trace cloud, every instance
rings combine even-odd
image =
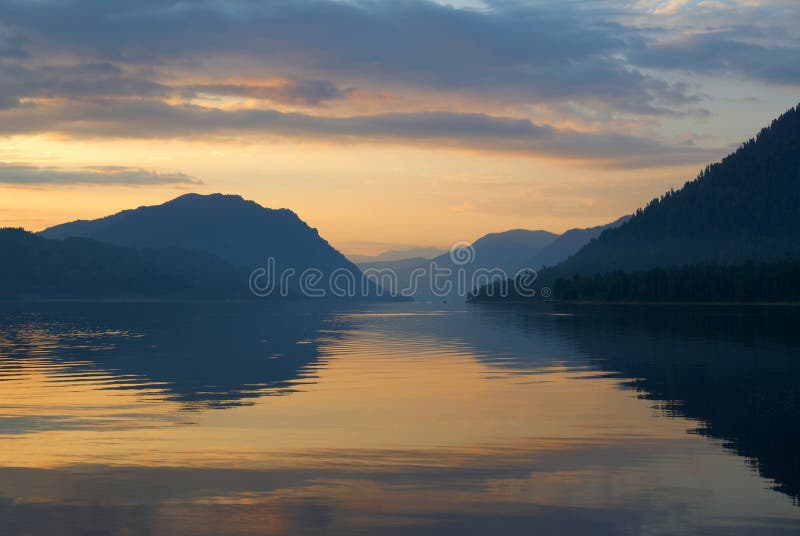
[[[116,0],[64,0],[48,3],[11,0],[0,3],[0,135],[53,132],[67,135],[154,138],[259,134],[320,139],[394,142],[609,161],[625,166],[698,161],[716,151],[661,142],[655,134],[659,118],[708,117],[707,98],[698,86],[681,79],[683,72],[748,78],[779,85],[800,84],[799,49],[790,27],[783,36],[774,31],[794,8],[780,0],[760,3],[726,0],[727,10],[712,21],[727,30],[699,29],[691,14],[721,11],[711,0],[642,0],[635,2],[529,2],[486,0],[480,8],[462,8],[428,0]],[[367,116],[353,91],[391,96],[379,103],[371,102]],[[645,26],[640,17],[658,10],[666,15],[655,19],[661,26]],[[556,128],[539,120],[548,113],[562,123]],[[604,132],[577,132],[588,123]],[[635,125],[639,137],[617,125]]]
[[[0,63],[0,109],[19,106],[24,98],[82,99],[115,97],[150,98],[154,97],[188,99],[202,94],[216,96],[233,96],[267,100],[279,103],[309,105],[317,105],[325,101],[346,98],[353,90],[339,87],[327,80],[306,80],[278,79],[265,82],[231,83],[216,83],[185,85],[155,82],[146,75],[110,62],[94,62],[69,65],[37,65],[29,67],[19,63]]]
[[[712,152],[682,145],[669,146],[644,138],[611,133],[584,133],[535,123],[530,120],[477,113],[428,112],[379,114],[330,117],[268,109],[227,110],[195,105],[173,105],[155,100],[72,103],[66,106],[31,107],[8,111],[0,116],[0,133],[38,132],[45,131],[80,137],[161,138],[225,135],[268,135],[289,138],[373,142],[396,142],[415,145],[456,148],[612,162],[620,166],[644,167],[706,161]]]
[[[113,63],[103,62],[70,65],[48,66],[28,66],[17,63],[0,63],[0,109],[20,106],[22,98],[65,98],[82,99],[96,97],[166,97],[175,91],[170,88],[143,77],[132,75]]]
[[[662,3],[656,7],[653,11],[654,14],[659,15],[664,15],[673,14],[677,12],[688,4],[689,4],[690,0],[669,0]]]
[[[19,60],[26,59],[30,56],[25,50],[21,48],[9,47],[0,46],[0,59],[14,59]]]
[[[706,74],[720,74],[736,76],[741,78],[756,79],[773,84],[800,85],[800,46],[788,46],[764,45],[738,39],[735,33],[726,31],[708,31],[710,32],[691,33],[657,43],[650,44],[633,52],[630,59],[638,65],[663,69],[674,69]]]
[[[685,84],[670,82],[651,71],[643,72],[640,67],[679,68],[717,73],[735,73],[779,84],[796,82],[796,73],[786,63],[796,63],[796,47],[756,45],[744,36],[715,42],[713,36],[682,38],[670,27],[638,27],[630,19],[643,11],[615,2],[526,2],[488,1],[483,9],[459,8],[426,0],[275,0],[271,1],[243,0],[62,0],[56,3],[14,1],[0,2],[0,28],[15,28],[8,53],[20,59],[71,58],[72,63],[127,66],[122,73],[91,73],[86,85],[80,83],[80,72],[40,73],[24,86],[34,95],[46,90],[55,95],[61,89],[55,78],[64,77],[67,96],[95,86],[95,94],[137,92],[147,97],[180,85],[175,70],[188,77],[211,79],[198,85],[217,94],[269,99],[279,102],[313,105],[346,95],[340,86],[356,85],[464,93],[486,99],[519,103],[572,102],[629,113],[656,115],[679,113],[687,105],[694,107],[704,98]],[[799,15],[790,3],[774,1],[753,8],[752,2],[725,1],[732,15],[712,21],[733,28],[756,26],[752,15],[775,25]],[[688,24],[694,12],[708,13],[714,2],[690,0],[644,0],[637,3],[645,12],[682,13]],[[284,84],[252,85],[221,82],[242,76],[242,72],[289,80]],[[711,51],[714,60],[702,62],[701,54]]]
[[[93,0],[66,0],[45,6],[28,2],[0,3],[0,23],[16,29],[38,45],[32,53],[45,58],[53,49],[89,61],[168,67],[178,65],[184,70],[222,78],[252,71],[296,79],[341,81],[374,86],[464,93],[505,102],[579,101],[639,114],[662,114],[699,99],[686,86],[673,84],[641,72],[624,61],[624,52],[644,39],[639,29],[613,21],[617,9],[585,8],[576,3],[542,3],[490,2],[488,9],[461,9],[425,0],[366,1],[284,0],[265,2],[250,0],[161,1],[147,0],[104,2]],[[335,86],[318,87],[296,87],[311,93],[305,103],[317,104],[320,89],[331,92]],[[217,90],[234,90],[218,85]]]
[[[0,184],[11,185],[29,185],[86,184],[109,185],[149,185],[166,184],[201,185],[202,181],[182,173],[164,173],[136,168],[113,166],[97,166],[78,170],[74,170],[9,163],[0,163]]]
[[[4,31],[0,25],[0,60],[8,59],[17,60],[24,60],[30,58],[30,54],[25,48],[25,40],[7,31]]]
[[[280,103],[308,105],[317,105],[326,101],[345,98],[354,90],[350,88],[343,89],[327,80],[276,80],[268,83],[255,83],[239,84],[227,83],[201,84],[186,86],[180,89],[191,95],[206,94],[221,96],[235,96],[266,100]]]

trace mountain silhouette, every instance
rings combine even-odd
[[[91,221],[81,220],[52,227],[40,233],[47,238],[85,237],[115,245],[140,248],[174,247],[208,252],[232,264],[250,269],[263,266],[268,256],[276,257],[280,264],[301,269],[315,267],[326,270],[342,267],[355,268],[350,262],[293,212],[287,209],[270,209],[236,195],[211,194],[203,195],[193,193],[184,195],[160,205],[141,207]]]
[[[415,271],[424,273],[423,277],[418,279],[415,295],[423,299],[440,298],[457,295],[461,296],[456,271],[463,269],[468,292],[486,281],[476,274],[502,273],[512,277],[521,270],[528,269],[538,270],[545,266],[552,266],[564,260],[606,230],[620,225],[630,217],[626,216],[610,224],[584,229],[572,229],[560,235],[545,231],[519,229],[485,235],[460,252],[454,253],[456,257],[462,254],[469,262],[457,265],[449,251],[432,259],[413,258],[380,262],[359,263],[359,267],[376,280],[380,280],[375,271],[390,270],[396,274],[401,289],[409,285]],[[454,275],[450,278],[452,290],[445,292],[434,288],[429,278],[434,268],[454,271]],[[441,285],[446,285],[445,280],[440,280]]]
[[[735,264],[746,261],[773,261],[783,257],[800,255],[800,106],[788,111],[733,153],[702,171],[696,179],[687,183],[680,190],[668,192],[637,211],[629,221],[617,228],[608,230],[558,267],[558,275],[569,276],[576,273],[591,274],[705,263]]]
[[[358,265],[385,262],[403,261],[411,259],[416,259],[429,260],[444,253],[444,248],[430,247],[416,247],[414,248],[399,250],[388,250],[376,255],[350,255],[347,257]]]
[[[115,246],[84,238],[71,238],[63,240],[50,240],[20,229],[0,229],[0,250],[5,258],[13,261],[0,264],[0,299],[78,298],[107,299],[132,298],[240,298],[249,296],[248,273],[208,253],[176,248],[148,248],[138,249]]]
[[[475,254],[474,262],[470,263],[473,268],[499,268],[507,271],[511,271],[518,267],[523,259],[540,251],[551,244],[558,238],[557,234],[542,230],[531,230],[517,229],[498,233],[490,233],[480,238],[472,244]],[[452,264],[451,254],[447,253],[438,257],[434,260],[444,265]]]
[[[424,263],[415,269],[425,271],[425,277],[420,279],[416,295],[425,298],[464,297],[473,287],[473,282],[482,280],[478,274],[485,273],[503,273],[513,276],[523,261],[555,241],[558,235],[547,231],[516,229],[503,232],[486,234],[471,244],[446,253]],[[438,284],[434,284],[429,276],[434,272],[448,270],[452,272],[452,276],[438,279]],[[407,283],[410,271],[401,273],[401,280]],[[449,287],[448,291],[443,290],[445,286]]]
[[[274,259],[278,276],[286,270],[294,270],[295,274],[288,284],[295,291],[301,273],[310,269],[320,270],[324,277],[319,286],[324,288],[334,270],[344,271],[361,286],[361,271],[343,255],[320,236],[317,230],[309,226],[289,209],[270,209],[236,195],[211,194],[203,195],[191,193],[157,206],[145,206],[90,221],[81,220],[52,227],[40,233],[47,238],[83,237],[114,245],[135,248],[176,248],[206,252],[234,266],[250,270],[267,267],[267,258]],[[367,293],[374,294],[374,286]]]
[[[537,270],[543,267],[554,266],[564,261],[598,236],[605,230],[618,227],[629,220],[631,216],[625,216],[609,224],[586,228],[579,228],[571,229],[558,236],[555,240],[525,261],[519,268],[529,268]]]
[[[375,270],[390,269],[398,272],[409,271],[424,265],[431,260],[423,257],[413,257],[405,259],[384,261],[357,263],[357,264],[364,272],[366,274],[368,270]]]
[[[796,279],[792,274],[800,256],[800,110],[800,106],[789,110],[720,162],[708,166],[693,180],[677,191],[670,191],[641,208],[623,224],[606,230],[564,262],[540,272],[536,283],[540,288],[553,287],[555,299],[647,301],[791,301],[798,293]],[[472,302],[522,298],[511,284],[503,283],[511,291],[504,296],[500,284],[485,285],[469,298]]]
[[[390,286],[386,280],[381,279],[380,272],[391,271],[396,277],[401,291],[409,287],[415,290],[414,295],[424,299],[451,297],[455,295],[461,296],[456,272],[462,268],[468,291],[474,288],[472,282],[485,283],[486,279],[481,279],[475,274],[494,272],[512,277],[521,270],[528,269],[538,270],[545,266],[552,266],[566,259],[607,229],[616,227],[628,220],[631,216],[626,216],[609,224],[585,229],[571,229],[560,235],[546,231],[517,229],[504,232],[487,234],[453,255],[457,257],[463,254],[469,262],[462,264],[455,262],[450,251],[432,259],[414,258],[361,263],[357,264],[368,276],[376,281],[383,281],[385,287]],[[434,288],[429,276],[437,269],[450,270],[455,274],[451,277],[438,280],[442,285],[446,285],[445,279],[450,280],[452,289],[446,292]],[[411,283],[414,274],[422,272],[423,276],[417,279],[416,288]]]

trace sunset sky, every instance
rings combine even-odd
[[[694,177],[706,163],[717,160],[800,100],[800,3],[796,0],[473,1],[181,0],[5,0],[0,3],[0,226],[22,226],[33,231],[77,218],[93,218],[141,205],[161,203],[188,191],[236,193],[272,208],[291,208],[343,252],[366,254],[406,246],[445,245],[512,228],[562,230],[607,223]]]

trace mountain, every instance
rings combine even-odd
[[[786,256],[800,256],[800,106],[788,111],[733,153],[702,171],[696,179],[687,183],[680,190],[668,192],[637,211],[629,221],[617,228],[608,230],[555,269],[559,275],[606,273],[617,270],[627,271],[692,264],[713,263],[734,264],[746,261],[773,261]]]
[[[631,216],[625,216],[609,224],[586,228],[578,228],[569,230],[560,235],[551,243],[523,263],[521,267],[531,268],[537,270],[549,266],[554,266],[564,261],[598,236],[605,230],[618,227],[629,220]]]
[[[556,266],[540,272],[536,283],[539,288],[552,287],[564,295],[552,294],[555,299],[641,300],[656,301],[784,301],[796,298],[798,284],[791,274],[800,258],[800,105],[789,110],[720,162],[708,166],[694,179],[677,191],[671,191],[655,199],[620,226],[606,230],[575,254]],[[481,289],[470,301],[499,300],[502,287],[493,285]],[[509,285],[508,299],[519,299],[521,294]]]
[[[43,299],[60,298],[97,299],[146,298],[250,298],[247,272],[204,252],[178,249],[137,249],[120,247],[82,238],[71,238],[63,240],[50,240],[20,229],[0,229],[0,250],[2,257],[13,261],[0,264],[0,299]]]
[[[625,272],[621,271],[591,275],[575,274],[571,277],[559,277],[554,282],[553,295],[562,300],[601,302],[653,302],[710,303],[715,302],[758,303],[800,303],[800,259],[786,258],[781,260],[755,263],[751,261],[734,264],[708,264],[690,265]]]
[[[478,270],[501,270],[511,276],[522,266],[524,260],[535,255],[551,244],[557,239],[559,235],[546,231],[531,231],[524,229],[515,229],[499,233],[491,233],[484,236],[472,243],[471,248],[462,250],[465,257],[470,256],[470,262],[462,265],[458,263],[459,251],[449,252],[432,260],[439,266],[452,269],[465,268],[468,278]]]
[[[430,259],[419,257],[405,259],[362,263],[357,264],[363,272],[366,278],[380,285],[385,289],[390,290],[396,295],[402,293],[403,297],[410,298],[417,295],[416,291],[411,291],[411,283],[414,278],[413,273],[420,270],[424,271],[424,280],[427,285]]]
[[[441,255],[415,268],[425,274],[418,279],[416,287],[411,282],[411,270],[398,271],[402,289],[410,285],[416,289],[415,296],[428,299],[451,297],[465,297],[470,290],[492,274],[501,273],[513,276],[522,262],[553,242],[559,236],[549,231],[516,229],[504,232],[487,234],[471,244]],[[433,274],[449,271],[451,275],[438,277]]]
[[[400,261],[420,258],[424,260],[431,259],[444,253],[444,248],[428,247],[419,247],[402,250],[389,250],[373,256],[361,255],[348,255],[349,259],[359,265],[364,264],[378,263]]]
[[[508,272],[512,272],[521,265],[524,259],[537,253],[554,242],[559,236],[549,231],[516,229],[499,233],[493,233],[485,235],[473,243],[474,260],[468,265],[474,269],[483,268],[489,269],[498,268]],[[443,266],[453,265],[450,252],[433,259]]]
[[[410,270],[422,266],[431,260],[430,259],[421,257],[414,257],[397,260],[357,263],[357,266],[364,271],[371,270],[391,269],[399,271],[402,270]]]
[[[342,267],[355,268],[345,257],[319,236],[317,230],[310,227],[289,209],[270,209],[236,195],[213,194],[209,195],[187,194],[160,205],[141,207],[91,221],[81,220],[52,227],[43,231],[41,235],[47,238],[85,237],[115,245],[138,248],[175,247],[208,252],[235,265],[251,269],[264,266],[267,257],[273,256],[282,264],[301,270],[310,267],[329,269]]]
[[[289,209],[270,209],[236,195],[201,195],[191,193],[160,205],[139,207],[96,220],[87,221],[81,220],[49,228],[40,234],[44,237],[54,239],[73,237],[83,237],[114,245],[135,248],[176,248],[206,252],[235,266],[248,269],[267,268],[267,258],[275,258],[275,268],[278,276],[288,270],[295,270],[294,275],[288,281],[288,287],[297,291],[301,272],[310,269],[319,270],[323,275],[320,286],[327,287],[332,273],[339,271],[348,274],[360,287],[362,274],[358,268],[320,236],[316,229],[310,227]],[[370,288],[368,293],[374,293],[375,288]]]
[[[412,294],[425,299],[457,295],[462,297],[468,291],[485,283],[496,274],[504,274],[511,278],[519,271],[526,268],[538,270],[544,266],[552,266],[566,259],[607,229],[616,227],[628,220],[628,215],[609,224],[585,229],[573,229],[559,235],[544,231],[532,231],[519,229],[485,235],[466,248],[462,248],[454,254],[458,260],[461,255],[470,261],[462,265],[455,263],[449,252],[430,260],[417,258],[378,262],[359,263],[359,267],[373,280],[382,281],[385,287],[390,287],[387,273],[392,273],[396,284],[392,287],[401,290],[409,288],[417,289]],[[439,281],[443,287],[439,289],[434,288],[430,278],[435,269],[451,270],[454,276]],[[462,286],[467,289],[461,293],[457,272],[460,268],[463,273]],[[415,272],[424,274],[417,279],[416,288],[411,283]],[[450,280],[450,290],[444,292],[445,280]]]

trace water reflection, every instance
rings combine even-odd
[[[325,332],[327,338],[341,336],[345,331],[324,305],[312,307],[289,304],[279,306],[239,303],[166,303],[162,304],[132,303],[110,304],[95,303],[69,306],[49,304],[38,305],[35,312],[25,312],[25,308],[6,308],[0,317],[0,355],[7,357],[0,364],[3,378],[8,379],[24,371],[45,373],[53,380],[102,382],[105,387],[119,389],[157,389],[159,397],[184,403],[186,409],[240,405],[260,396],[285,394],[298,387],[300,380],[313,381],[313,362],[318,358],[320,334]]]
[[[0,322],[0,525],[6,533],[219,533],[312,534],[326,533],[483,534],[487,532],[552,534],[795,533],[800,529],[800,511],[788,497],[796,497],[797,439],[797,336],[787,329],[795,319],[788,310],[570,308],[551,306],[531,309],[393,304],[358,307],[251,304],[184,304],[72,305],[5,306]]]
[[[485,308],[479,313],[501,331],[511,324],[518,332],[535,339],[542,333],[556,330],[596,367],[624,380],[622,384],[641,394],[642,398],[656,402],[659,409],[671,415],[684,416],[699,421],[695,432],[723,441],[726,447],[751,460],[762,475],[776,482],[776,488],[800,501],[800,333],[796,328],[800,323],[800,309],[792,307],[577,306],[559,305],[546,310]],[[520,351],[512,366],[539,366]]]

